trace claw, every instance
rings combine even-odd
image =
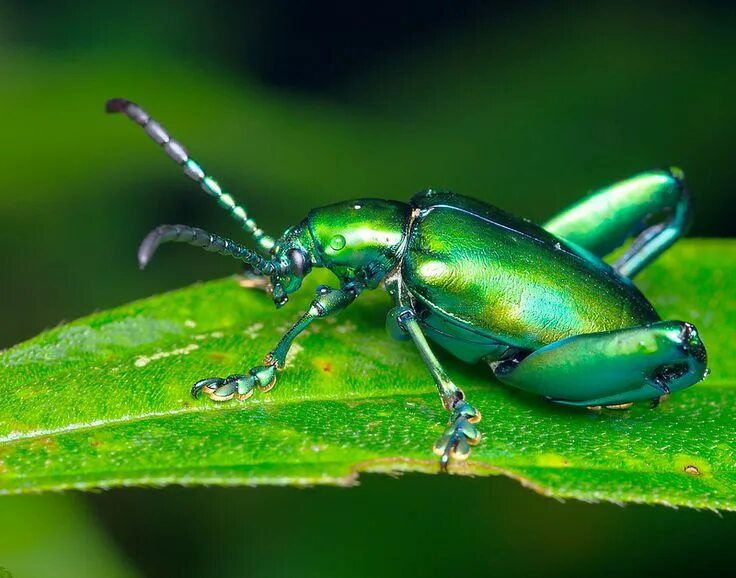
[[[211,377],[199,381],[195,383],[191,389],[191,394],[193,398],[197,399],[201,391],[205,391],[205,393],[209,394],[214,391],[213,385],[215,385],[222,381],[222,379],[217,377]]]
[[[477,444],[480,439],[480,434],[478,434],[478,438],[474,440],[468,439],[459,429],[448,436],[443,436],[437,443],[434,448],[435,453],[440,456],[440,468],[443,473],[447,473],[450,460],[463,461],[467,460],[471,451],[471,445]],[[446,443],[441,443],[446,439]]]
[[[237,391],[239,398],[248,397],[249,390],[253,387],[254,378],[249,375],[242,375],[238,374],[229,376],[225,379],[216,377],[206,378],[195,383],[191,391],[193,397],[197,399],[200,392],[204,392],[214,401],[226,401],[232,399]],[[250,379],[250,387],[248,382]]]
[[[450,455],[449,451],[444,451],[440,459],[440,469],[442,473],[447,473],[448,471],[448,465],[450,457]]]
[[[465,402],[461,402],[456,405],[451,417],[449,425],[435,444],[433,449],[435,454],[440,456],[440,467],[442,472],[447,472],[450,460],[464,461],[470,456],[471,446],[478,444],[481,438],[481,433],[475,425],[480,419],[480,413],[472,406]]]

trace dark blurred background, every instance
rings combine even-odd
[[[0,208],[2,285],[0,347],[12,345],[62,321],[171,288],[233,272],[232,262],[195,251],[169,250],[144,275],[138,272],[134,257],[138,240],[157,223],[183,222],[238,237],[237,227],[128,121],[103,115],[104,100],[121,95],[141,103],[274,234],[303,217],[311,207],[350,197],[371,196],[403,199],[428,186],[451,188],[540,221],[592,189],[649,168],[676,165],[685,169],[697,204],[694,236],[733,236],[736,114],[736,7],[729,2],[441,2],[306,3],[289,0],[204,3],[185,0],[169,5],[140,1],[0,1]],[[653,572],[680,575],[733,568],[736,516],[641,506],[563,504],[536,495],[510,480],[407,476],[397,479],[365,475],[359,488],[283,488],[116,490],[100,494],[3,498],[0,507],[0,564],[19,576],[381,576],[420,575],[579,576]]]

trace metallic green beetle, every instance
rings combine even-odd
[[[482,436],[475,425],[481,416],[447,375],[428,344],[427,338],[466,363],[486,362],[500,381],[566,405],[619,407],[639,400],[654,400],[697,383],[706,376],[707,354],[694,326],[682,321],[663,321],[630,279],[684,234],[692,217],[690,200],[679,169],[646,172],[592,194],[540,226],[473,199],[448,192],[430,190],[417,194],[407,203],[375,199],[352,200],[312,210],[302,222],[288,229],[278,240],[266,235],[168,133],[136,104],[118,98],[107,102],[107,112],[123,112],[140,126],[251,234],[262,254],[202,230],[181,225],[160,225],[145,238],[138,253],[141,267],[145,266],[161,242],[184,242],[242,260],[270,280],[274,302],[281,308],[314,267],[326,267],[339,279],[339,288],[320,287],[311,305],[258,366],[243,374],[203,379],[191,388],[194,396],[203,391],[216,401],[250,397],[256,388],[270,390],[294,340],[313,320],[341,312],[365,290],[384,286],[396,305],[388,314],[388,330],[396,339],[412,339],[433,377],[445,408],[452,413],[447,428],[434,447],[445,470],[451,459],[465,460]],[[632,243],[611,266],[602,259],[633,237]]]

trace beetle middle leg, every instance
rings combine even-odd
[[[444,407],[452,413],[447,427],[434,447],[435,453],[440,456],[441,470],[446,471],[451,458],[462,460],[468,459],[472,446],[480,442],[481,434],[475,425],[481,418],[480,412],[465,400],[464,393],[451,380],[432,351],[420,327],[413,310],[407,307],[397,307],[389,312],[389,329],[405,332],[412,339],[429,370],[435,382]],[[400,334],[394,333],[395,337],[401,338]]]
[[[692,212],[690,197],[684,184],[684,174],[678,169],[672,168],[664,171],[649,171],[594,192],[556,215],[542,226],[557,236],[601,258],[623,245],[629,238],[634,237],[633,241],[621,256],[612,264],[623,276],[633,277],[670,246],[685,233],[690,224]]]
[[[276,372],[284,367],[287,354],[295,338],[315,320],[339,312],[355,300],[360,291],[358,286],[348,286],[338,289],[321,286],[317,290],[317,294],[309,308],[284,335],[273,350],[266,355],[262,365],[253,368],[244,374],[235,374],[226,378],[212,377],[201,380],[194,384],[190,393],[196,398],[202,391],[215,401],[227,401],[236,396],[240,399],[248,399],[257,387],[262,391],[269,391],[276,383]]]

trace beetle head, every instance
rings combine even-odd
[[[356,282],[374,289],[396,263],[405,237],[405,229],[410,207],[402,203],[373,199],[359,199],[313,209],[305,220],[285,232],[271,251],[271,262],[273,269],[270,274],[274,301],[277,307],[283,306],[288,300],[288,295],[298,290],[301,286],[303,278],[315,267],[326,267],[343,283]]]
[[[272,262],[275,266],[275,271],[271,274],[272,296],[276,307],[282,307],[288,300],[288,295],[298,290],[301,286],[303,278],[311,272],[312,267],[315,262],[313,242],[305,220],[301,223],[288,229],[273,248],[272,253]]]

